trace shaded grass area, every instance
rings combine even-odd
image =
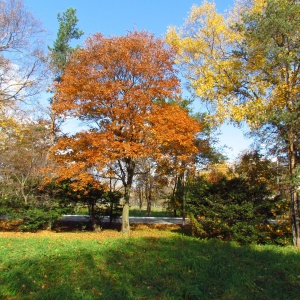
[[[76,234],[56,234],[58,237],[37,236],[31,235],[22,237],[0,237],[0,299],[123,299],[256,299],[300,299],[300,252],[292,247],[283,248],[272,246],[240,246],[236,244],[211,240],[202,240],[157,230],[157,234],[135,236],[127,238],[116,232],[114,238],[108,236],[103,239],[86,238],[82,235],[76,238]]]

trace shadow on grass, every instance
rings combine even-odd
[[[93,226],[91,222],[70,221],[65,221],[61,220],[54,223],[54,224],[52,228],[53,231],[60,232],[69,232],[88,231],[93,232],[94,230]],[[114,230],[121,231],[121,223],[113,222],[112,223],[106,222],[99,222],[99,226],[104,230],[109,229]]]
[[[224,243],[216,241],[203,241],[179,236],[172,238],[145,238],[135,239],[131,238],[101,242],[99,241],[80,242],[68,241],[67,243],[55,244],[51,241],[45,241],[41,244],[42,250],[30,258],[16,259],[0,259],[0,288],[2,292],[0,299],[119,299],[125,300],[144,299],[284,299],[300,299],[300,254],[292,249],[269,247],[241,247],[231,243]],[[10,239],[10,247],[17,247],[18,243],[14,244]]]

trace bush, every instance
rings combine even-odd
[[[57,208],[53,209],[54,208],[44,207],[29,207],[20,214],[18,212],[17,216],[21,218],[23,221],[21,225],[20,224],[20,229],[23,231],[35,232],[39,230],[47,229],[51,229],[53,224],[58,220],[60,219],[62,214],[62,210]]]
[[[211,183],[200,177],[189,183],[187,199],[187,205],[192,222],[193,230],[196,236],[208,238],[219,238],[223,240],[234,240],[242,244],[257,243],[264,244],[268,243],[285,244],[288,238],[287,232],[276,228],[278,235],[266,225],[269,219],[274,217],[275,204],[281,200],[273,198],[266,185],[262,183],[254,186],[250,185],[247,181],[241,178],[235,178],[231,179],[223,178],[217,182]]]
[[[24,202],[19,199],[15,199],[3,200],[3,198],[0,202],[0,216],[5,219],[9,220],[9,223],[16,223],[13,221],[17,221],[18,229],[24,231],[37,231],[43,229],[51,229],[52,225],[60,218],[63,213],[67,213],[70,209],[68,207],[62,208],[51,203],[51,205],[47,205],[44,203],[40,203],[37,201],[34,203],[25,204]]]

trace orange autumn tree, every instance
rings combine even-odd
[[[196,132],[200,132],[202,126],[200,121],[193,118],[189,115],[186,107],[170,102],[172,103],[163,103],[153,114],[155,121],[153,124],[153,128],[157,133],[156,137],[161,148],[159,163],[156,170],[162,175],[167,175],[173,184],[173,192],[170,196],[171,201],[169,204],[174,210],[174,216],[176,216],[176,208],[182,209],[183,225],[185,222],[186,213],[185,192],[185,184],[189,175],[194,174],[197,158],[197,154],[206,150],[205,142],[195,135]],[[177,205],[174,206],[174,197],[177,193]]]
[[[71,136],[60,137],[53,149],[53,155],[59,166],[57,174],[61,178],[67,177],[79,180],[83,185],[97,176],[102,178],[115,176],[121,180],[124,190],[124,203],[122,218],[122,231],[129,234],[129,200],[137,163],[140,158],[151,157],[156,160],[162,158],[164,149],[170,149],[172,145],[184,149],[186,158],[195,153],[197,149],[194,145],[194,139],[199,131],[199,125],[174,103],[170,110],[168,118],[160,116],[166,114],[166,101],[160,99],[176,98],[180,92],[178,79],[173,68],[174,53],[163,41],[144,31],[139,32],[133,31],[124,36],[106,38],[98,32],[88,39],[84,48],[76,51],[65,71],[60,85],[57,91],[54,108],[61,117],[75,117],[89,125],[91,129],[79,132]],[[180,127],[184,118],[184,133]]]

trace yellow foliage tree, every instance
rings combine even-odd
[[[189,17],[185,24],[180,28],[173,27],[169,28],[166,39],[177,51],[177,61],[184,70],[191,87],[200,98],[210,104],[215,113],[213,117],[216,122],[227,120],[238,122],[246,121],[252,130],[261,130],[276,137],[277,145],[283,145],[281,149],[285,156],[289,166],[290,178],[289,182],[291,210],[291,217],[293,228],[294,245],[300,246],[299,207],[299,174],[298,170],[299,154],[300,103],[299,99],[300,89],[300,45],[299,41],[300,29],[300,2],[293,0],[258,0],[248,1],[244,0],[237,2],[233,10],[227,15],[217,14],[215,4],[206,1],[200,6],[193,6]]]
[[[21,119],[6,115],[5,121],[1,120],[0,143],[0,187],[2,196],[8,195],[8,198],[13,198],[23,199],[25,205],[35,198],[33,194],[42,180],[43,175],[41,169],[45,168],[47,163],[46,157],[49,150],[48,130],[49,124],[46,120],[33,120],[29,117]]]

